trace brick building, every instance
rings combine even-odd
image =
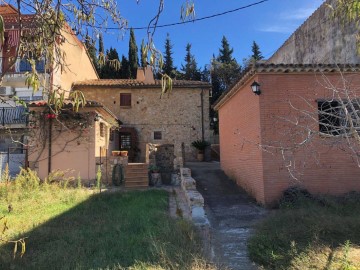
[[[335,128],[330,129],[324,129],[328,120],[324,119],[324,105],[333,106],[337,102],[350,96],[351,100],[357,101],[360,93],[360,66],[313,65],[260,64],[245,72],[237,83],[219,99],[215,107],[219,114],[219,127],[221,151],[221,166],[225,173],[245,189],[262,204],[271,205],[279,199],[283,190],[291,186],[303,186],[312,193],[333,194],[341,194],[352,191],[360,191],[358,153],[360,146],[358,142],[354,142],[356,135],[347,137],[339,132],[335,132]],[[254,95],[250,86],[255,81],[260,84],[261,95]],[[357,120],[353,120],[356,131],[360,125]],[[334,89],[340,89],[344,92],[335,94]],[[360,110],[355,106],[356,116]],[[336,115],[342,116],[340,110]],[[339,121],[333,125],[341,125]]]

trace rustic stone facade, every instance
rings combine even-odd
[[[191,142],[198,139],[201,139],[203,134],[205,140],[209,140],[210,131],[209,124],[209,95],[210,85],[206,83],[185,81],[174,81],[173,89],[171,93],[160,98],[161,90],[159,81],[147,84],[132,80],[96,80],[92,81],[87,81],[75,84],[74,88],[84,91],[87,100],[95,100],[102,103],[120,119],[122,123],[122,127],[132,127],[136,129],[138,133],[139,162],[145,162],[146,156],[146,144],[150,143],[157,144],[173,144],[176,158],[182,158],[184,153],[186,161],[194,160],[196,151],[191,146]],[[120,106],[120,94],[131,94],[131,106]],[[121,148],[119,144],[114,147]],[[184,146],[182,151],[182,142]]]
[[[342,63],[351,64],[355,64],[360,63],[360,58],[357,53],[356,44],[356,27],[354,23],[343,24],[338,17],[332,17],[332,9],[326,4],[334,4],[334,0],[329,0],[324,3],[298,28],[266,63],[272,63],[279,64],[283,63],[288,64],[313,64],[317,63],[328,64]]]

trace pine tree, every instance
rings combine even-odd
[[[254,41],[253,40],[252,50],[252,54],[251,58],[256,61],[258,61],[264,58],[257,43]]]
[[[225,36],[223,36],[221,43],[221,47],[219,50],[219,55],[217,59],[219,62],[224,63],[229,63],[234,60],[232,56],[233,50],[234,49],[230,49],[230,46]]]
[[[162,73],[166,74],[172,78],[175,78],[176,74],[176,68],[174,67],[172,54],[173,54],[172,50],[173,46],[171,43],[170,38],[168,33],[167,36],[165,43],[164,63],[163,70],[162,68]]]
[[[143,52],[145,48],[145,44],[143,39],[142,41],[140,50],[141,62],[141,67],[146,67],[147,65],[147,57],[144,53],[143,55]]]
[[[130,71],[130,77],[128,78],[132,78],[135,79],[137,74],[138,62],[138,49],[135,38],[134,30],[131,27],[130,31],[130,35],[129,46],[128,58]]]
[[[185,63],[185,65],[182,65],[181,72],[182,70],[182,74],[181,78],[185,80],[200,80],[201,78],[201,74],[198,68],[197,69],[197,64],[195,58],[191,53],[191,44],[188,43],[186,46],[186,55],[184,59]]]

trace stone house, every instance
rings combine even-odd
[[[69,91],[73,82],[75,81],[91,79],[97,79],[98,76],[85,48],[67,24],[62,32],[64,38],[64,42],[57,45],[66,53],[65,60],[68,67],[62,70],[56,67],[54,63],[49,63],[48,59],[44,58],[36,63],[36,68],[40,78],[47,90],[43,91],[43,84],[35,94],[32,88],[25,85],[26,73],[31,71],[31,66],[26,58],[17,57],[16,52],[20,43],[19,20],[18,10],[10,4],[2,4],[0,7],[0,13],[4,19],[5,29],[5,40],[0,49],[0,73],[5,73],[0,89],[0,96],[4,99],[9,101],[0,104],[0,172],[7,162],[9,165],[11,174],[14,175],[19,171],[19,167],[24,165],[25,161],[25,151],[22,143],[27,143],[27,130],[28,120],[26,108],[15,103],[11,98],[16,95],[21,101],[28,102],[47,99],[47,91],[54,88],[58,88]],[[33,14],[21,14],[23,28],[25,32],[31,30],[35,17]],[[16,61],[13,67],[8,66],[14,57]]]
[[[107,79],[82,81],[74,83],[73,90],[82,90],[87,99],[99,101],[112,111],[122,122],[119,132],[115,135],[116,149],[129,149],[129,162],[147,162],[147,144],[173,144],[176,158],[181,164],[184,157],[188,161],[195,159],[195,150],[191,146],[191,142],[198,139],[209,140],[210,133],[209,118],[209,92],[211,85],[206,82],[174,80],[172,92],[160,98],[161,90],[161,81],[153,79],[151,68],[138,69],[137,79]]]
[[[346,98],[351,91],[351,102],[348,97],[346,101],[356,107],[360,90],[360,66],[340,65],[316,65],[258,64],[243,74],[237,83],[218,100],[215,107],[219,114],[219,130],[220,138],[221,166],[225,173],[251,194],[259,202],[265,205],[273,205],[281,196],[283,191],[290,186],[301,186],[313,193],[330,194],[342,194],[352,191],[360,191],[360,171],[355,148],[360,146],[355,140],[356,136],[345,137],[343,133],[336,131],[344,125],[338,120],[342,114],[342,109],[334,105]],[[261,92],[255,95],[252,90],[251,85],[255,82],[259,83]],[[358,133],[359,124],[354,117],[352,121]],[[345,92],[335,96],[334,87]],[[348,123],[344,127],[348,129]]]

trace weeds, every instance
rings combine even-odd
[[[311,197],[305,192],[297,192],[296,197],[293,192],[280,205],[280,209],[266,219],[263,223],[259,225],[253,236],[250,240],[248,246],[251,259],[263,266],[266,269],[320,269],[349,270],[360,269],[360,224],[360,194],[356,193],[352,193],[340,198],[331,196]]]

